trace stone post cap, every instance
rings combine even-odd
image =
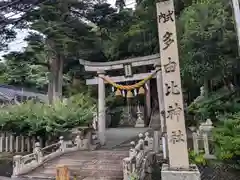
[[[14,158],[12,159],[17,160],[23,157],[22,155],[16,155],[12,157]]]
[[[61,136],[60,135],[59,140],[63,140],[64,138],[65,137]]]
[[[212,126],[213,123],[212,123],[211,119],[207,119],[205,123],[207,125]]]
[[[195,126],[192,126],[188,127],[191,131],[192,132],[193,132],[197,129],[196,128]]]
[[[213,124],[211,120],[212,119],[207,119],[206,122],[200,124],[202,125],[199,126],[199,130],[205,132],[210,132],[213,128],[212,124]]]
[[[131,146],[135,146],[135,142],[133,141],[131,141],[130,144]]]
[[[141,133],[139,133],[138,137],[141,138],[143,138],[145,136]]]
[[[35,143],[35,148],[38,147],[40,147],[40,143],[38,142]]]

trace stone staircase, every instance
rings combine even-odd
[[[122,160],[128,156],[128,151],[112,151],[114,150],[108,151],[99,150],[95,151],[78,151],[70,153],[65,154],[56,159],[50,161],[45,163],[41,166],[26,175],[21,176],[25,178],[38,179],[55,179],[56,173],[56,166],[61,165],[65,165],[69,168],[71,177],[75,177],[79,180],[101,180],[99,179],[108,180],[117,180],[123,179],[123,175]]]
[[[138,141],[138,134],[143,133],[150,130],[147,128],[125,128],[121,129],[110,129],[106,132],[107,144],[100,149],[96,149],[96,143],[92,143],[90,134],[82,138],[78,134],[74,141],[65,140],[61,135],[59,142],[45,147],[41,148],[39,143],[37,142],[32,153],[24,156],[16,155],[13,160],[14,162],[12,179],[20,180],[33,179],[37,180],[44,179],[55,179],[56,175],[56,169],[59,165],[68,167],[70,172],[71,177],[75,177],[79,180],[114,180],[123,179],[123,159],[129,156],[130,141],[134,140]]]

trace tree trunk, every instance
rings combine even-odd
[[[55,101],[60,99],[62,96],[63,77],[63,68],[64,58],[56,51],[54,41],[53,41],[50,39],[49,38],[46,42],[51,52],[54,52],[49,56],[51,57],[49,61],[49,75],[48,94],[48,99],[50,104],[54,103]]]
[[[58,85],[57,90],[58,88],[57,93],[58,91],[58,96],[61,100],[62,96],[62,92],[63,82],[63,66],[64,60],[62,56],[60,55],[58,59],[58,78],[57,76],[58,80],[57,79],[58,84],[56,85]]]
[[[54,103],[57,98],[58,100],[58,95],[56,91],[57,89],[57,72],[58,68],[57,66],[58,62],[57,64],[57,60],[56,58],[52,58],[50,64],[49,81],[48,88],[49,98],[49,102],[50,104]]]
[[[49,104],[52,104],[53,102],[53,75],[51,71],[49,71],[48,80],[49,81],[48,84],[48,98]]]
[[[207,97],[209,93],[209,81],[206,79],[204,79],[204,96]]]

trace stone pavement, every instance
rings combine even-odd
[[[133,139],[137,137],[139,133],[144,133],[149,130],[151,129],[149,128],[108,128],[106,132],[106,145],[102,148],[107,149],[112,149],[117,146],[126,142],[131,141],[131,139]]]

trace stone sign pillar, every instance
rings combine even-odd
[[[104,72],[98,72],[98,134],[99,140],[101,145],[105,145],[106,137],[105,139],[106,123],[105,100],[105,86],[103,78],[100,77],[104,76]]]
[[[187,139],[186,132],[184,115],[183,98],[181,87],[181,82],[178,51],[174,7],[173,0],[166,0],[168,1],[158,2],[157,5],[157,12],[158,30],[159,40],[160,54],[163,83],[164,103],[164,112],[166,127],[167,138],[169,165],[163,165],[162,172],[162,180],[182,180],[184,179],[199,180],[200,176],[196,166],[194,166],[194,170],[190,170],[188,153],[187,144]]]

